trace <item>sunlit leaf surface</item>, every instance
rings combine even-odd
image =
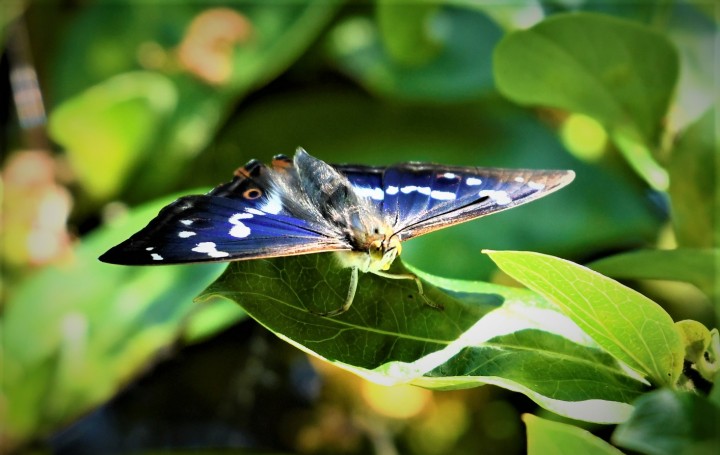
[[[647,377],[657,385],[674,385],[681,372],[684,349],[680,336],[670,317],[661,307],[644,296],[600,274],[568,261],[536,253],[509,251],[493,251],[487,253],[504,272],[561,307],[564,312],[600,345],[614,356]]]

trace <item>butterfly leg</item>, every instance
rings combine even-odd
[[[359,275],[357,267],[352,267],[351,278],[347,296],[345,302],[342,307],[336,309],[328,312],[318,313],[317,314],[324,317],[333,317],[344,313],[349,310],[353,302],[356,292],[358,283]]]
[[[393,274],[381,271],[373,271],[372,273],[385,278],[394,279],[409,279],[414,280],[417,286],[419,295],[423,298],[424,302],[429,306],[436,309],[441,310],[445,308],[441,305],[433,302],[428,299],[424,294],[423,288],[421,282],[417,276],[413,274]]]

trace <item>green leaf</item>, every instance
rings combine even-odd
[[[510,251],[488,251],[487,253],[502,270],[513,278],[561,307],[562,311],[576,323],[603,348],[636,371],[646,376],[656,385],[674,386],[682,371],[684,352],[681,338],[670,317],[661,307],[644,296],[598,273],[568,261],[537,253]]]
[[[673,150],[667,167],[670,174],[670,183],[669,192],[672,211],[672,220],[679,246],[693,248],[710,248],[720,244],[720,229],[716,229],[716,216],[720,211],[720,199],[717,195],[717,179],[720,163],[717,159],[718,142],[716,124],[716,110],[711,109],[698,121],[689,127],[681,136]],[[710,272],[712,267],[705,269]]]
[[[147,68],[158,79],[166,78],[178,97],[169,116],[162,121],[149,115],[130,120],[129,125],[151,131],[152,143],[143,148],[142,161],[134,162],[135,156],[122,156],[136,164],[131,175],[121,172],[109,176],[115,190],[121,185],[126,200],[143,201],[161,194],[165,188],[172,187],[194,159],[207,145],[241,98],[274,78],[305,52],[326,26],[339,7],[339,1],[312,0],[279,4],[275,2],[234,2],[231,6],[219,8],[204,2],[177,2],[170,6],[163,2],[95,2],[73,17],[58,47],[57,65],[53,76],[55,98],[64,101],[94,85],[102,84],[119,74]],[[191,36],[192,22],[212,9],[235,22],[218,29],[225,33],[237,33],[241,23],[246,23],[247,39],[235,43],[229,37],[219,36],[219,42],[226,40],[230,48],[228,54],[212,55],[202,37]],[[100,172],[107,148],[117,147],[115,141],[123,143],[127,140],[114,134],[99,146],[94,144],[93,166],[78,159],[75,165],[88,168],[86,179],[92,178],[92,170],[103,176],[113,171]],[[191,64],[181,64],[179,57],[181,44],[185,39],[196,40],[196,48],[189,58],[214,58]],[[213,63],[230,68],[228,76],[213,83],[202,77],[199,68],[213,68]],[[82,128],[81,123],[71,133],[79,132],[86,138],[93,133]],[[113,132],[112,127],[125,131],[126,123],[116,122],[106,127]],[[95,176],[98,186],[105,179]],[[108,197],[109,189],[98,195]]]
[[[76,249],[74,259],[68,263],[43,269],[16,288],[8,301],[2,317],[3,362],[2,391],[6,414],[2,437],[16,443],[52,430],[107,400],[151,362],[160,350],[167,349],[178,336],[184,322],[194,310],[192,298],[220,273],[225,264],[212,264],[164,267],[124,267],[100,263],[97,257],[111,246],[125,239],[145,225],[173,197],[143,206],[127,217],[86,237]]]
[[[650,279],[682,281],[695,285],[710,297],[717,296],[715,264],[720,258],[720,250],[682,248],[673,250],[641,250],[616,255],[596,261],[588,265],[591,269],[608,276],[619,279]]]
[[[650,28],[628,21],[593,13],[557,14],[529,29],[514,32],[506,36],[496,49],[494,59],[495,80],[500,92],[512,100],[521,104],[553,107],[591,116],[602,124],[633,167],[652,184],[661,189],[667,187],[667,173],[655,162],[651,152],[657,144],[678,76],[678,58],[676,50],[664,36]]]
[[[341,307],[345,300],[350,280],[350,269],[339,268],[330,254],[314,254],[268,260],[242,261],[231,263],[225,273],[204,292],[202,296],[222,296],[238,302],[249,315],[275,333],[305,350],[330,361],[344,363],[368,370],[376,369],[390,361],[412,362],[433,352],[440,351],[457,338],[479,318],[488,308],[500,300],[495,296],[489,296],[477,305],[461,305],[450,297],[429,286],[425,291],[425,297],[435,304],[446,306],[442,311],[434,308],[424,302],[412,280],[388,280],[372,274],[361,274],[353,306],[348,312],[333,318],[320,317],[317,313],[332,311]],[[391,273],[403,273],[398,260]]]
[[[401,65],[416,66],[426,63],[441,49],[430,33],[433,16],[439,9],[439,5],[431,2],[415,4],[410,4],[401,0],[377,0],[377,19],[382,40],[386,50],[390,57]]]
[[[563,416],[584,421],[602,423],[618,423],[627,419],[632,408],[629,404],[647,388],[642,383],[630,377],[618,365],[614,358],[598,348],[585,346],[562,336],[549,333],[544,329],[522,329],[506,335],[501,335],[465,348],[445,363],[412,383],[435,388],[449,389],[491,384],[522,393],[546,409]],[[493,313],[485,317],[497,324],[502,324]],[[478,326],[469,333],[477,333],[481,331]],[[481,325],[487,331],[490,321]]]
[[[403,99],[440,102],[461,101],[478,98],[491,92],[493,85],[490,61],[493,47],[501,39],[502,31],[496,24],[480,12],[447,6],[438,7],[430,3],[421,5],[385,5],[379,8],[379,24],[358,16],[348,18],[335,27],[329,37],[328,47],[332,56],[340,67],[368,89],[384,96]],[[390,16],[403,15],[413,17],[408,20],[389,22]],[[411,53],[400,51],[409,47],[413,49]]]
[[[706,398],[693,393],[662,389],[644,395],[637,400],[634,413],[628,421],[618,426],[611,439],[619,446],[635,451],[652,455],[697,454],[714,454],[720,449],[720,434],[717,430],[717,424],[720,420],[720,409]]]
[[[573,455],[577,454],[592,455],[620,455],[621,451],[586,430],[564,423],[548,420],[529,414],[524,414],[522,418],[527,427],[528,455],[544,455],[548,454],[559,455]]]
[[[631,413],[629,403],[645,389],[645,385],[627,375],[612,357],[601,351],[574,323],[532,292],[478,282],[463,282],[417,274],[442,288],[437,288],[425,282],[425,297],[435,304],[443,304],[444,310],[435,309],[424,303],[412,280],[391,280],[363,273],[352,308],[341,316],[326,318],[314,314],[339,308],[343,304],[349,281],[349,269],[340,269],[329,254],[317,254],[268,260],[243,261],[231,264],[224,275],[204,292],[203,296],[223,296],[238,302],[247,313],[280,337],[307,352],[368,379],[383,384],[409,383],[435,389],[466,388],[490,383],[526,394],[541,405],[560,414],[592,421],[621,422]],[[405,272],[403,266],[397,261],[392,272]]]
[[[57,107],[50,116],[49,130],[54,140],[63,146],[80,182],[91,196],[99,200],[107,199],[116,196],[122,188],[130,174],[144,158],[144,154],[154,142],[157,132],[161,130],[169,115],[176,107],[178,95],[175,85],[165,76],[150,72],[132,72],[113,77],[85,91]]]

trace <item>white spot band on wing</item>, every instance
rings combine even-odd
[[[193,220],[185,219],[183,219],[179,222],[187,226],[191,225],[193,222]]]
[[[465,183],[469,186],[477,186],[482,184],[482,180],[478,178],[472,177],[470,177],[466,179]]]
[[[237,213],[228,219],[228,222],[233,225],[229,232],[231,236],[239,238],[243,238],[249,236],[251,233],[251,229],[246,225],[239,220],[244,219],[249,219],[253,217],[253,214],[243,213]]]
[[[532,189],[537,190],[541,190],[545,188],[545,185],[541,183],[532,182],[528,182],[527,185]]]
[[[196,233],[192,231],[182,231],[178,233],[178,237],[183,238],[188,238],[192,236],[196,235]]]
[[[434,199],[441,200],[452,200],[456,199],[456,194],[451,192],[434,190],[430,193],[430,197]]]
[[[369,197],[375,200],[384,200],[384,191],[380,188],[374,188],[366,187],[354,186],[354,191],[360,196],[365,197]]]
[[[243,238],[249,236],[251,233],[251,229],[247,226],[241,222],[237,222],[231,229],[229,233],[232,237]]]
[[[156,253],[152,253],[151,256],[153,260],[158,261],[165,259],[160,255]]]
[[[398,193],[399,189],[397,186],[388,186],[385,192],[389,195],[394,195]]]
[[[429,187],[420,187],[413,185],[410,185],[403,187],[399,190],[403,193],[406,194],[412,193],[410,192],[416,191],[422,194],[426,195],[430,195],[431,193],[431,188]]]
[[[225,257],[229,256],[229,253],[217,250],[215,242],[202,242],[198,243],[196,247],[191,250],[199,253],[205,253],[214,258],[218,258]]]
[[[240,212],[242,213],[237,213],[227,220],[232,224],[236,224],[240,222],[240,220],[245,219],[249,219],[253,218],[254,215],[253,215],[249,213],[244,213]]]
[[[501,205],[507,205],[511,203],[512,199],[508,195],[506,191],[498,190],[482,190],[477,194],[481,197],[488,197],[492,199],[496,204]]]

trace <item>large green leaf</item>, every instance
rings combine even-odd
[[[91,197],[102,200],[117,196],[138,164],[146,158],[142,154],[154,144],[157,133],[162,130],[170,115],[177,107],[178,96],[177,89],[170,79],[158,73],[143,71],[138,71],[114,76],[70,99],[53,110],[50,117],[49,130],[54,140],[63,146],[80,183]]]
[[[443,305],[446,309],[438,310],[425,303],[412,280],[389,280],[370,274],[361,274],[358,291],[351,309],[342,315],[331,318],[322,317],[317,314],[334,310],[342,306],[346,298],[351,271],[339,267],[328,253],[294,257],[237,262],[231,264],[223,275],[205,291],[204,295],[220,295],[236,301],[254,318],[274,332],[323,358],[370,370],[378,368],[389,362],[412,362],[433,352],[439,351],[455,340],[487,311],[489,305],[501,303],[501,299],[494,295],[488,295],[480,305],[463,305],[430,286],[425,291],[425,297],[435,305]],[[393,271],[399,274],[402,270],[399,260]]]
[[[478,282],[465,282],[421,276],[442,287],[443,292],[426,281],[424,297],[419,296],[413,280],[389,280],[370,274],[362,274],[354,304],[348,312],[333,318],[320,317],[317,313],[336,309],[343,304],[349,281],[349,270],[339,268],[329,254],[303,256],[232,263],[222,277],[205,291],[204,296],[224,296],[237,302],[255,319],[282,338],[303,350],[378,383],[391,384],[408,382],[425,387],[440,389],[466,388],[490,383],[526,394],[541,405],[562,415],[599,422],[619,422],[627,418],[631,409],[629,404],[646,386],[627,375],[612,357],[602,351],[574,324],[554,307],[531,292]],[[399,260],[393,268],[394,273],[405,271]],[[424,298],[445,308],[438,310],[425,303]]]
[[[554,107],[591,116],[601,123],[632,165],[651,183],[660,188],[667,188],[667,174],[654,160],[652,153],[658,143],[663,121],[668,109],[678,75],[678,55],[670,42],[661,33],[633,22],[593,13],[573,13],[553,16],[529,29],[511,33],[498,45],[495,52],[494,65],[496,83],[500,92],[517,103]]]
[[[673,250],[643,250],[620,254],[596,261],[588,265],[592,269],[605,275],[620,279],[649,279],[681,281],[693,284],[711,297],[716,296],[718,291],[716,287],[717,273],[715,265],[720,258],[720,250],[681,248]]]
[[[224,264],[197,265],[168,267],[123,267],[101,263],[96,258],[107,249],[137,231],[171,199],[166,199],[145,206],[111,227],[103,228],[88,237],[76,248],[73,260],[66,264],[45,268],[20,285],[11,295],[2,318],[3,362],[2,391],[5,408],[3,436],[16,443],[56,428],[108,399],[155,358],[161,349],[167,349],[180,333],[184,322],[193,312],[193,297],[222,271]]]
[[[714,454],[720,450],[720,434],[717,429],[720,421],[720,408],[706,398],[694,393],[673,391],[662,389],[644,395],[637,400],[635,410],[631,418],[616,429],[612,438],[616,444],[634,451],[651,455],[700,454]]]
[[[433,2],[417,3],[411,3],[401,0],[377,0],[377,21],[384,46],[389,56],[401,65],[414,66],[421,65],[427,62],[440,50],[431,33],[431,24],[434,14],[439,10],[439,4]]]
[[[586,430],[565,423],[546,420],[530,414],[526,414],[522,416],[527,428],[528,455],[544,455],[548,454],[559,455],[573,455],[577,454],[592,455],[622,455],[621,451],[591,433]]]
[[[571,262],[538,253],[510,251],[491,251],[487,253],[502,270],[513,278],[560,306],[564,312],[601,346],[617,358],[648,378],[656,385],[674,386],[682,371],[684,354],[684,348],[680,334],[676,329],[671,318],[661,307],[644,296],[596,272]]]

